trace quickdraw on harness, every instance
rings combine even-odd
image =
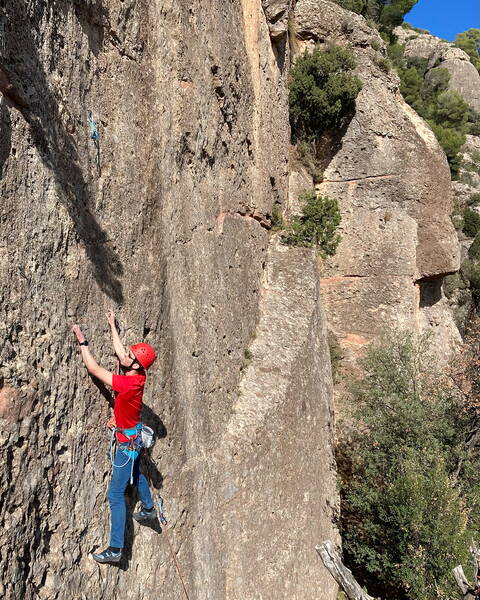
[[[88,118],[90,126],[91,134],[90,133],[90,138],[95,141],[99,140],[99,133],[98,131],[94,120],[91,111],[89,111],[88,114]]]
[[[155,496],[156,502],[158,506],[158,516],[161,524],[165,526],[168,524],[167,520],[164,513],[163,506],[164,501],[162,497],[157,493],[155,493]]]
[[[96,156],[96,161],[97,167],[100,171],[100,146],[99,141],[100,135],[96,125],[91,111],[88,111],[88,119],[90,127],[90,139],[92,139],[96,148],[97,153]]]

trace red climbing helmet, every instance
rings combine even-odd
[[[149,344],[143,343],[138,343],[131,346],[131,350],[134,356],[144,369],[148,369],[152,365],[156,358],[156,354],[153,348]]]

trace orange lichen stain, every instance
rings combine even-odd
[[[356,346],[368,344],[370,340],[362,336],[354,334],[347,334],[346,336],[341,339],[341,345],[344,346],[349,346],[356,345]]]
[[[181,80],[179,83],[181,89],[184,90],[189,90],[193,88],[193,82],[190,80]]]
[[[5,386],[0,389],[0,418],[4,419],[8,421],[13,422],[17,420],[18,416],[19,409],[18,402],[18,395],[17,390],[9,386]]]
[[[321,287],[322,286],[326,286],[333,285],[340,282],[351,283],[356,280],[358,280],[358,277],[340,276],[335,276],[337,277],[326,278],[322,278],[320,282]]]
[[[218,235],[223,233],[223,227],[225,218],[228,213],[226,212],[221,212],[215,217],[216,223],[217,231]]]

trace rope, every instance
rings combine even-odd
[[[181,582],[186,599],[190,600],[188,592],[182,572],[175,552],[172,545],[168,532],[167,521],[163,512],[163,499],[159,494],[155,494],[156,499],[159,509],[159,517],[160,521],[164,526],[164,530],[165,534],[168,544],[171,556],[172,556],[177,572]]]

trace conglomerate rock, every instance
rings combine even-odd
[[[398,39],[398,43],[405,45],[405,56],[429,59],[429,68],[438,67],[446,68],[450,73],[449,88],[458,91],[472,108],[480,113],[480,74],[470,60],[469,56],[461,49],[442,39],[426,33],[418,33],[412,30],[401,27],[397,27],[394,32]]]
[[[446,357],[460,337],[447,306],[441,301],[432,317],[432,305],[440,302],[442,277],[459,268],[458,242],[450,217],[452,202],[450,174],[445,156],[428,126],[405,102],[399,93],[396,73],[386,71],[381,54],[383,44],[377,31],[370,28],[363,17],[341,9],[335,3],[324,0],[298,0],[295,11],[296,30],[304,48],[316,43],[332,41],[352,47],[363,87],[357,99],[355,115],[338,142],[337,149],[317,188],[319,192],[338,199],[342,215],[341,232],[342,240],[336,254],[325,266],[322,281],[329,324],[349,357],[355,357],[371,339],[396,328],[405,328],[414,332],[428,326],[438,337],[438,346]],[[380,53],[371,46],[380,47]]]
[[[267,22],[260,1],[136,0],[44,1],[6,0],[6,45],[1,60],[25,106],[6,94],[0,108],[0,220],[2,227],[0,242],[0,428],[3,456],[0,489],[0,595],[7,600],[180,599],[184,595],[169,549],[168,540],[177,554],[192,599],[286,598],[293,599],[335,598],[335,587],[320,565],[313,544],[336,535],[332,521],[337,501],[332,450],[331,381],[325,326],[320,311],[317,263],[310,253],[277,247],[268,230],[273,205],[285,203],[289,136],[286,86],[288,46],[272,48]],[[165,499],[169,528],[161,534],[128,521],[125,557],[119,567],[96,565],[87,554],[108,542],[109,518],[106,493],[110,469],[105,423],[109,406],[83,369],[70,329],[74,321],[83,325],[95,356],[108,368],[115,368],[104,312],[116,307],[125,344],[143,339],[156,347],[159,355],[147,381],[144,420],[161,434],[147,472]],[[98,148],[90,137],[89,110],[100,135]],[[129,514],[135,499],[129,492]]]

